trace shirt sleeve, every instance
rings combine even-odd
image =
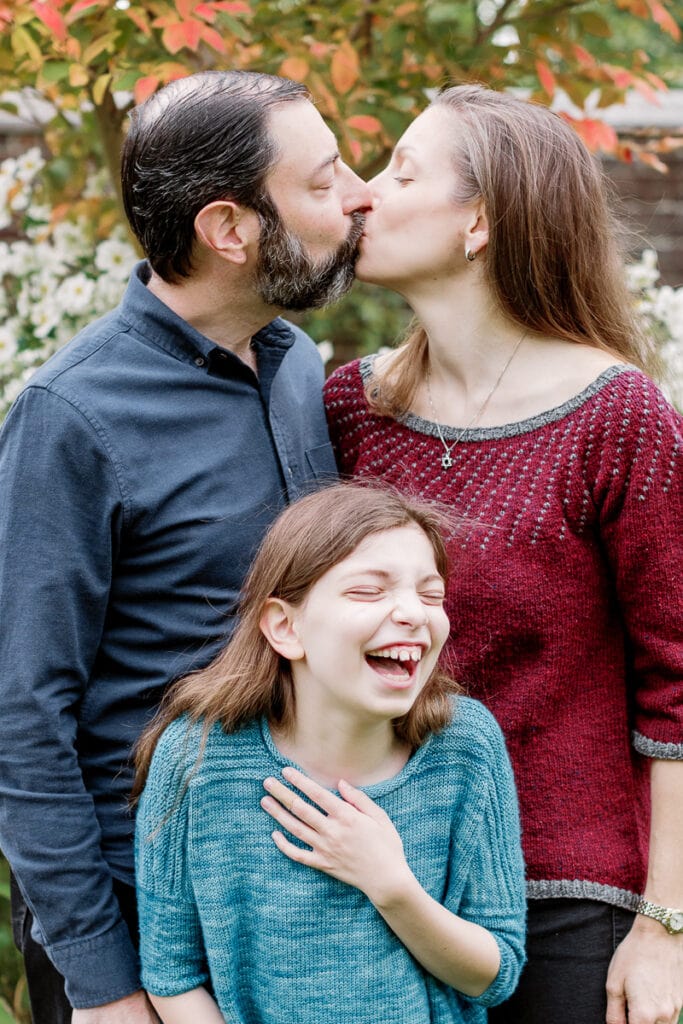
[[[468,723],[473,743],[478,745],[485,762],[477,766],[477,786],[480,812],[477,822],[463,821],[455,825],[463,839],[458,846],[458,863],[453,866],[451,885],[458,890],[461,884],[459,877],[464,869],[466,875],[462,895],[453,909],[460,917],[486,928],[494,937],[500,953],[500,967],[495,979],[479,997],[471,997],[460,993],[460,997],[471,1003],[487,1007],[499,1004],[509,997],[517,986],[525,958],[526,906],[523,857],[521,847],[519,813],[513,774],[502,734],[491,714],[477,702],[469,701]]]
[[[198,910],[194,899],[188,863],[191,821],[191,791],[188,787],[198,746],[187,742],[192,734],[183,720],[177,720],[164,732],[157,745],[144,791],[139,804],[136,825],[135,859],[140,933],[140,952],[143,987],[156,996],[174,996],[189,991],[205,983],[209,978]],[[187,756],[190,748],[194,748],[194,755]]]
[[[100,850],[100,831],[91,795],[87,791],[77,753],[78,708],[86,693],[102,632],[122,514],[120,488],[109,456],[95,425],[70,403],[44,389],[30,386],[15,403],[0,434],[0,611],[1,622],[0,659],[0,842],[34,918],[34,934],[66,981],[66,994],[75,1007],[93,1006],[124,997],[139,988],[137,957],[113,893],[111,874]]]
[[[595,496],[600,509],[600,531],[615,583],[618,606],[625,625],[629,648],[626,655],[631,666],[627,679],[634,705],[634,745],[645,756],[683,759],[683,419],[643,374],[625,374],[629,388],[610,421],[604,425]]]

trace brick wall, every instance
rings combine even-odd
[[[644,247],[657,250],[663,282],[675,287],[683,286],[683,148],[661,158],[668,168],[668,173],[664,174],[642,163],[627,164],[613,160],[604,160],[604,166],[607,174],[614,184],[621,203],[621,212],[632,232],[631,245],[632,251],[637,255]]]

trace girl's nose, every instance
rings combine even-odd
[[[428,620],[427,613],[425,607],[417,593],[410,594],[406,593],[398,596],[393,609],[392,616],[393,620],[398,623],[405,624],[415,627],[424,625]]]

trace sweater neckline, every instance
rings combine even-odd
[[[464,429],[437,423],[410,412],[397,416],[396,421],[416,432],[436,437],[443,436],[444,440],[477,441],[503,439],[530,432],[562,419],[574,412],[597,394],[608,384],[626,372],[640,372],[632,364],[614,364],[604,370],[580,392],[559,405],[527,418],[501,425],[488,427],[472,427]],[[373,378],[373,365],[378,353],[363,356],[359,361],[359,370],[364,386]]]
[[[415,773],[419,768],[433,740],[433,735],[430,735],[410,757],[406,763],[397,774],[387,779],[365,786],[355,787],[374,799],[381,797],[405,784]],[[267,719],[263,716],[259,722],[261,736],[263,743],[271,757],[275,761],[282,767],[292,766],[304,774],[308,774],[303,767],[296,762],[284,756],[277,747],[273,739]],[[337,789],[330,791],[338,795]]]

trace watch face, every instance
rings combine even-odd
[[[668,924],[671,929],[677,932],[683,931],[683,911],[675,911],[670,915]]]

